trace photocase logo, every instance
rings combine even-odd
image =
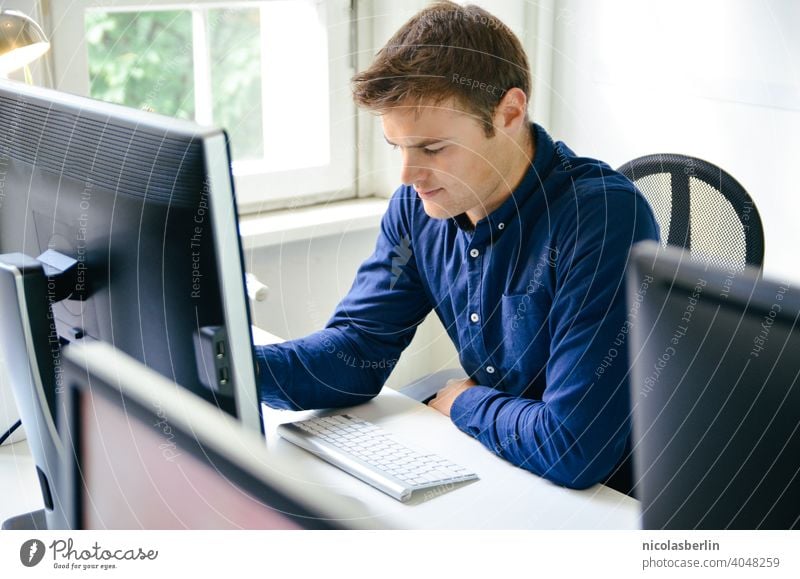
[[[35,539],[24,541],[20,549],[20,559],[23,565],[27,567],[33,567],[40,563],[44,556],[46,549],[44,544],[42,541]]]
[[[390,289],[393,289],[403,272],[403,268],[409,261],[412,256],[411,245],[411,241],[409,236],[405,236],[400,240],[400,244],[394,247],[393,249],[397,256],[392,258],[392,269],[391,267],[392,276],[390,284]]]

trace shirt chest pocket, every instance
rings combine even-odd
[[[504,362],[509,368],[526,373],[537,372],[545,366],[548,356],[550,344],[549,319],[551,302],[547,296],[533,292],[501,296],[501,312],[503,331],[503,341],[501,346]]]

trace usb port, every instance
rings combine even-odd
[[[223,386],[227,385],[229,377],[228,374],[228,370],[226,366],[218,368],[218,376],[219,386]]]
[[[219,340],[215,343],[216,353],[216,358],[220,359],[224,358],[225,354],[225,344],[224,340]]]

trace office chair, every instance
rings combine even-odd
[[[753,201],[744,188],[730,175],[720,168],[704,160],[679,154],[656,154],[636,158],[617,169],[636,185],[651,205],[661,230],[662,245],[674,245],[690,251],[693,258],[728,270],[741,271],[746,264],[761,267],[764,255],[764,239],[761,219]]]

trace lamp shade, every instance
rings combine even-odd
[[[28,16],[20,12],[11,10],[0,10],[0,74],[8,74],[32,62],[47,52],[50,47],[50,43],[40,26]]]

